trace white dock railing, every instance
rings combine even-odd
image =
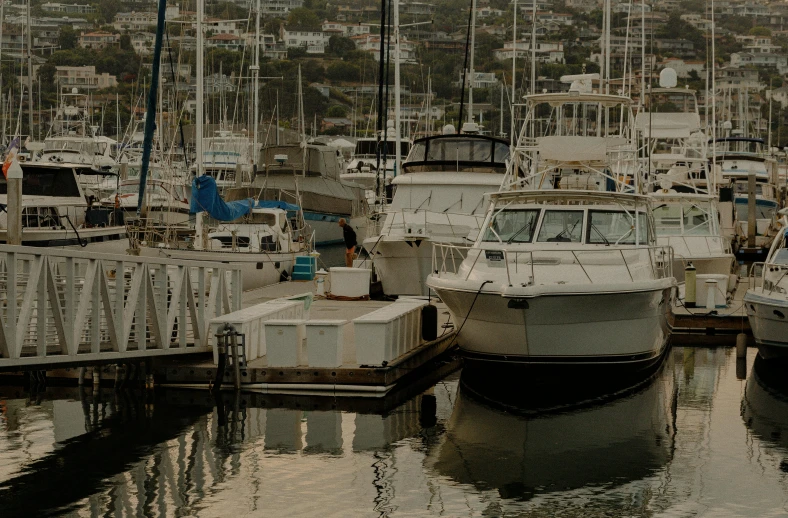
[[[241,271],[226,264],[119,255],[94,254],[80,251],[0,245],[0,369],[30,366],[102,361],[108,362],[162,355],[210,352],[208,323],[212,318],[241,308]]]

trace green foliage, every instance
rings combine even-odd
[[[349,38],[337,35],[333,35],[329,38],[328,51],[340,57],[344,57],[347,53],[355,50],[355,43]]]
[[[131,38],[129,34],[122,34],[120,37],[119,45],[122,50],[132,50],[132,47]]]
[[[244,19],[248,18],[249,14],[248,10],[240,5],[232,2],[225,1],[221,2],[218,2],[214,4],[208,3],[206,6],[206,14],[210,16],[226,19]]]
[[[332,81],[345,82],[355,82],[360,80],[360,67],[352,63],[341,61],[330,64],[326,71],[326,77]]]
[[[99,0],[98,9],[99,16],[100,20],[106,23],[111,23],[117,13],[121,11],[122,4],[116,0]]]
[[[78,40],[78,35],[72,26],[65,25],[60,27],[60,32],[58,38],[58,44],[61,50],[68,50],[76,48]]]
[[[342,105],[333,105],[328,108],[326,115],[327,117],[342,118],[347,117],[347,108]]]
[[[749,35],[758,36],[765,36],[770,37],[772,33],[770,29],[766,27],[761,26],[757,26],[751,28],[748,33]]]
[[[290,12],[287,19],[287,25],[312,30],[320,30],[322,26],[322,23],[319,17],[310,9],[304,7],[292,9]]]

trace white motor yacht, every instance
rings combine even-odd
[[[189,219],[189,208],[190,188],[186,185],[187,180],[185,175],[179,175],[173,168],[151,163],[146,183],[145,201],[143,205],[143,217],[151,223],[158,225],[172,225],[187,224]],[[114,191],[99,201],[103,207],[113,207],[123,211],[127,218],[136,216],[139,198],[140,174],[139,168],[129,167],[127,171],[127,178],[122,180]]]
[[[457,245],[435,245],[433,272],[426,282],[449,307],[458,331],[458,344],[472,363],[500,362],[548,366],[602,366],[638,370],[654,365],[662,358],[669,339],[668,317],[677,283],[673,276],[671,248],[657,246],[649,197],[638,193],[644,190],[632,129],[632,114],[628,97],[571,91],[563,94],[542,94],[527,96],[528,111],[515,152],[514,163],[522,162],[528,175],[517,182],[522,189],[492,193],[481,232],[463,259]],[[582,89],[587,76],[578,77],[572,87]]]
[[[651,194],[654,206],[653,212],[658,245],[671,246],[674,255],[673,272],[678,282],[683,282],[685,268],[691,263],[699,275],[715,275],[734,276],[726,283],[730,287],[735,286],[736,277],[733,271],[736,261],[729,242],[722,234],[716,198],[712,195],[699,193],[678,193],[670,189],[664,189]]]
[[[122,213],[112,208],[101,207],[89,202],[78,180],[81,168],[92,174],[92,169],[75,165],[40,162],[24,162],[20,164],[23,172],[22,187],[22,245],[29,246],[85,249],[105,253],[125,253],[128,243]],[[7,243],[7,212],[3,210],[0,214],[0,242]],[[0,176],[0,204],[4,209],[7,204],[7,181]]]
[[[788,358],[788,219],[783,215],[781,228],[777,237],[773,242],[765,263],[756,263],[753,268],[760,267],[761,273],[760,278],[756,279],[755,286],[749,289],[745,295],[744,302],[751,328],[760,353],[765,359],[780,358]]]
[[[499,139],[472,133],[433,136],[416,140],[407,159],[403,164],[401,174],[393,179],[394,197],[384,213],[378,215],[377,228],[370,228],[362,245],[372,258],[384,292],[388,295],[426,295],[429,290],[425,282],[431,270],[433,243],[446,243],[463,246],[473,242],[480,229],[486,206],[484,193],[499,190],[506,175],[509,153],[509,143]]]

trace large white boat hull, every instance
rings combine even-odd
[[[744,303],[752,332],[761,356],[765,359],[788,358],[788,301],[774,297],[768,297],[748,291],[744,299]]]
[[[378,236],[377,238],[369,238],[363,242],[364,247],[372,258],[377,275],[381,282],[383,292],[388,295],[427,295],[429,290],[426,280],[432,269],[432,240],[418,236],[399,238],[400,237]]]
[[[240,267],[242,275],[243,290],[252,290],[280,282],[283,272],[292,273],[295,257],[299,255],[307,255],[306,252],[288,253],[260,253],[228,252],[205,250],[193,250],[150,247],[140,247],[141,255],[151,257],[162,257],[182,260],[220,262],[227,264],[232,267]]]
[[[500,293],[467,291],[444,289],[432,282],[433,288],[450,309],[459,332],[458,342],[462,351],[473,360],[561,365],[617,364],[637,366],[650,363],[661,357],[669,338],[668,312],[672,301],[674,287],[655,280],[653,289],[638,291],[622,291],[609,293],[547,294],[523,298],[502,297]]]

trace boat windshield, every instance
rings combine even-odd
[[[641,234],[638,242],[642,243],[646,242],[648,224],[646,214],[638,211],[638,219],[637,226],[631,214],[623,211],[604,211],[590,210],[589,215],[589,221],[587,243],[592,244],[636,244],[637,233]]]
[[[271,213],[252,212],[249,216],[249,222],[255,224],[259,224],[266,225],[270,227],[276,227],[276,215]]]
[[[788,248],[783,248],[777,250],[774,256],[770,262],[773,264],[788,265]]]
[[[539,242],[582,242],[582,234],[583,211],[575,210],[546,210],[544,216],[537,240]]]
[[[374,140],[360,140],[356,142],[354,154],[356,156],[376,156],[377,142]],[[397,144],[393,141],[381,141],[381,154],[391,156]],[[410,143],[403,140],[400,142],[401,156],[407,156],[410,149]]]
[[[653,211],[658,236],[672,236],[681,235],[704,236],[712,235],[713,231],[711,209],[707,204],[680,205],[676,204],[664,204],[656,207]]]
[[[467,135],[457,135],[455,136],[440,136],[427,138],[415,141],[403,166],[403,173],[417,172],[440,171],[454,172],[461,171],[486,172],[504,172],[509,154],[509,146],[506,142],[487,137]]]
[[[756,201],[756,219],[771,219],[775,216],[777,208],[775,202],[760,200]],[[737,199],[735,204],[736,210],[737,220],[746,222],[748,219],[748,203],[747,199]]]
[[[500,237],[500,242],[513,243],[527,243],[532,241],[540,210],[536,209],[531,209],[521,210],[504,210],[497,213],[488,227],[482,240],[486,242],[498,242]]]

